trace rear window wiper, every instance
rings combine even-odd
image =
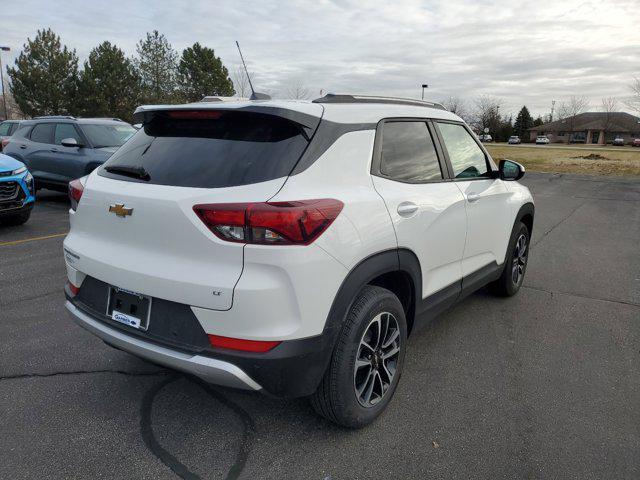
[[[141,166],[117,165],[108,165],[103,168],[108,172],[136,178],[147,181],[150,180],[150,176],[148,172]]]

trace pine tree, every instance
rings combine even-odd
[[[543,117],[539,116],[533,121],[533,126],[536,127],[543,125],[545,123],[542,118]]]
[[[139,41],[137,48],[137,56],[135,63],[141,78],[143,99],[145,103],[153,104],[170,103],[175,100],[176,88],[176,78],[177,54],[164,36],[156,30],[146,34],[146,38]]]
[[[523,106],[516,118],[514,126],[514,133],[522,139],[528,138],[528,129],[534,127],[534,122],[527,107]]]
[[[79,108],[82,115],[86,116],[115,117],[130,121],[134,111],[141,101],[141,89],[140,78],[135,68],[130,60],[126,58],[124,52],[106,40],[90,52],[88,60],[84,63],[84,69],[80,75],[79,90]]]
[[[16,102],[23,113],[28,116],[68,114],[76,112],[76,98],[78,78],[78,60],[75,50],[71,51],[61,44],[60,37],[50,29],[38,31],[34,40],[28,39],[15,63],[15,67],[8,69],[8,74],[11,80],[11,90]]]
[[[202,47],[198,42],[191,47],[184,49],[178,67],[178,81],[180,96],[182,100],[191,102],[200,100],[204,95],[221,96],[230,96],[234,94],[234,88],[227,69],[223,64],[220,58],[216,57],[213,49],[206,47]]]

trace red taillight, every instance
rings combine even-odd
[[[233,338],[214,335],[208,335],[210,342],[213,347],[229,349],[249,352],[262,353],[268,352],[277,346],[282,341],[260,341],[240,339]]]
[[[331,224],[343,209],[343,203],[334,199],[318,199],[313,200],[261,203],[213,204],[195,205],[194,210],[215,235],[224,240],[243,243],[270,245],[308,245],[320,236]]]
[[[68,281],[67,283],[72,296],[76,296],[79,292],[80,289],[81,288],[77,287],[70,282]]]
[[[77,211],[78,204],[81,198],[83,193],[84,187],[79,178],[69,182],[68,194],[71,202],[71,206],[72,210]]]

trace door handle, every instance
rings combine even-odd
[[[19,149],[20,148],[21,149],[25,149],[28,147],[25,145],[20,145]]]
[[[471,203],[476,202],[479,200],[480,200],[481,196],[477,194],[468,194],[467,197],[467,201]]]
[[[49,152],[56,153],[59,151],[59,150],[55,148],[53,148],[49,150],[51,151]]]
[[[397,211],[399,215],[405,217],[410,217],[418,210],[419,206],[411,202],[404,202],[400,204],[399,204],[397,208]]]

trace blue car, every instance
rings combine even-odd
[[[87,175],[103,163],[137,131],[131,125],[118,119],[98,118],[77,118],[70,116],[46,116],[23,121],[3,149],[3,153],[23,162],[35,178],[36,189],[44,188],[66,192],[70,181]]]
[[[35,202],[34,180],[31,174],[23,163],[13,158],[0,153],[0,223],[14,225],[19,225],[25,223],[29,218]]]

